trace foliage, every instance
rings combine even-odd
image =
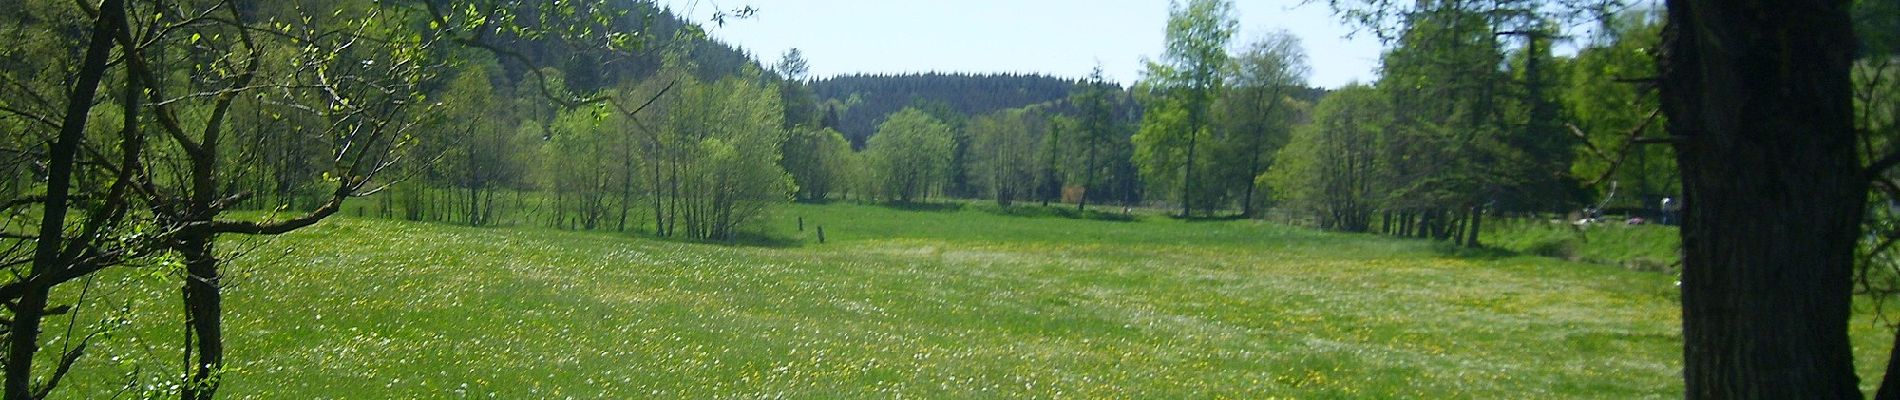
[[[850,164],[854,155],[847,140],[837,131],[827,128],[793,127],[781,151],[783,157],[781,162],[785,169],[792,177],[798,188],[797,198],[809,201],[822,201],[830,198],[835,193],[847,192],[847,187],[850,183]]]
[[[1183,216],[1189,216],[1191,210],[1200,210],[1203,215],[1210,214],[1226,193],[1225,186],[1204,183],[1195,171],[1213,165],[1209,157],[1196,158],[1196,153],[1201,150],[1200,138],[1210,135],[1210,109],[1223,87],[1222,71],[1228,68],[1229,57],[1225,50],[1237,28],[1232,2],[1224,0],[1190,0],[1185,4],[1171,1],[1164,50],[1159,61],[1149,61],[1137,90],[1145,95],[1142,99],[1146,110],[1139,131],[1135,137],[1137,163],[1152,183],[1178,182],[1181,188],[1174,198],[1179,200]]]
[[[1267,186],[1277,188],[1274,195],[1291,207],[1314,216],[1320,228],[1359,232],[1370,230],[1372,217],[1381,200],[1380,185],[1388,182],[1379,175],[1391,173],[1379,168],[1379,147],[1389,127],[1390,107],[1380,91],[1368,86],[1354,85],[1341,88],[1324,98],[1314,111],[1313,123],[1295,131],[1290,141],[1275,158],[1279,160],[1266,174]]]
[[[936,118],[916,108],[906,108],[893,114],[878,127],[878,134],[872,137],[865,149],[879,196],[884,200],[906,203],[927,198],[947,181],[955,144],[951,128]]]
[[[706,85],[684,78],[676,82],[678,94],[666,106],[666,127],[654,133],[656,144],[647,161],[664,174],[656,174],[652,183],[657,230],[663,236],[680,235],[687,238],[729,240],[736,238],[743,227],[762,218],[772,205],[788,201],[797,190],[791,177],[781,165],[781,146],[787,141],[776,87],[732,76]]]
[[[1048,165],[1044,160],[1047,154],[1042,150],[1052,144],[1043,138],[1050,136],[1050,122],[1039,110],[1026,108],[1000,111],[975,117],[969,125],[970,135],[973,140],[971,148],[973,166],[969,171],[973,180],[1001,206],[1010,206],[1015,200],[1033,198],[1039,183],[1045,176]]]
[[[1229,198],[1238,192],[1243,216],[1254,217],[1257,210],[1263,209],[1269,196],[1255,192],[1280,189],[1257,185],[1256,181],[1277,161],[1273,156],[1289,139],[1290,131],[1308,111],[1309,106],[1291,97],[1306,86],[1306,77],[1311,71],[1298,38],[1289,32],[1280,31],[1265,35],[1248,44],[1234,57],[1226,91],[1213,107],[1217,127],[1209,139],[1215,144],[1208,157],[1215,160],[1207,174],[1212,182],[1225,182],[1219,186],[1229,188]]]
[[[926,73],[901,75],[848,75],[819,79],[811,83],[811,88],[823,102],[835,104],[836,124],[827,126],[842,132],[856,149],[862,149],[884,119],[903,108],[922,105],[927,102],[943,103],[945,110],[961,115],[980,115],[1000,110],[1058,101],[1070,95],[1075,81],[1042,75]]]
[[[1571,174],[1584,180],[1596,192],[1597,204],[1614,207],[1648,207],[1658,204],[1662,197],[1680,197],[1680,181],[1673,154],[1668,147],[1634,143],[1638,137],[1655,135],[1666,124],[1659,114],[1660,100],[1653,90],[1631,81],[1659,74],[1654,55],[1660,40],[1661,16],[1655,11],[1630,11],[1604,22],[1606,33],[1578,52],[1564,67],[1565,82],[1562,97],[1573,129],[1584,137],[1577,147]]]

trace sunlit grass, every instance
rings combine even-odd
[[[1184,222],[1151,215],[1127,222],[1003,216],[977,208],[924,212],[844,204],[790,206],[776,213],[770,227],[788,246],[756,247],[667,242],[621,235],[522,228],[485,229],[340,217],[272,241],[255,243],[235,265],[228,305],[231,367],[224,393],[230,398],[715,398],[719,397],[1142,398],[1388,397],[1419,398],[1680,397],[1679,324],[1672,276],[1534,257],[1449,258],[1428,242],[1317,232],[1253,221]],[[153,268],[119,271],[101,280],[108,303],[127,305],[132,326],[106,339],[83,364],[68,398],[107,397],[136,369],[156,380],[179,368],[176,284]],[[1864,347],[1880,347],[1885,332],[1864,321]],[[818,225],[826,228],[827,244],[815,243]]]

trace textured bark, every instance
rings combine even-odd
[[[85,55],[67,98],[68,103],[58,137],[48,146],[48,181],[32,265],[19,299],[12,306],[13,316],[7,336],[7,353],[5,363],[4,398],[8,400],[30,399],[35,397],[32,378],[34,356],[39,348],[39,333],[53,282],[49,277],[61,273],[69,265],[65,239],[73,174],[93,101],[106,69],[118,20],[123,20],[123,2],[110,0],[102,3],[99,17],[95,22]]]
[[[192,358],[191,376],[181,393],[181,400],[212,399],[220,385],[219,375],[222,371],[224,351],[221,330],[221,276],[213,250],[213,236],[206,235],[188,235],[181,239],[181,245],[176,249],[184,258],[187,275],[182,290],[187,319],[186,324],[194,340],[190,349]]]
[[[1682,301],[1687,398],[1860,398],[1848,340],[1853,254],[1867,186],[1854,152],[1849,76],[1854,39],[1846,1],[1723,1],[1671,0],[1665,42],[1663,106],[1681,167],[1684,192]]]

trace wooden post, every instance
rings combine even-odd
[[[825,236],[823,226],[821,225],[816,226],[816,230],[818,241],[821,244],[825,243]]]
[[[803,232],[804,230],[804,221],[801,215],[800,217],[797,217],[797,228],[798,232]]]

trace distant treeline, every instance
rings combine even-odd
[[[924,73],[899,75],[848,75],[814,80],[809,85],[821,101],[822,112],[836,113],[837,123],[833,127],[845,135],[856,148],[862,148],[867,138],[875,132],[876,125],[889,115],[905,107],[939,108],[960,115],[979,115],[999,110],[1037,104],[1058,102],[1068,97],[1080,81],[1036,74],[1000,74]]]

